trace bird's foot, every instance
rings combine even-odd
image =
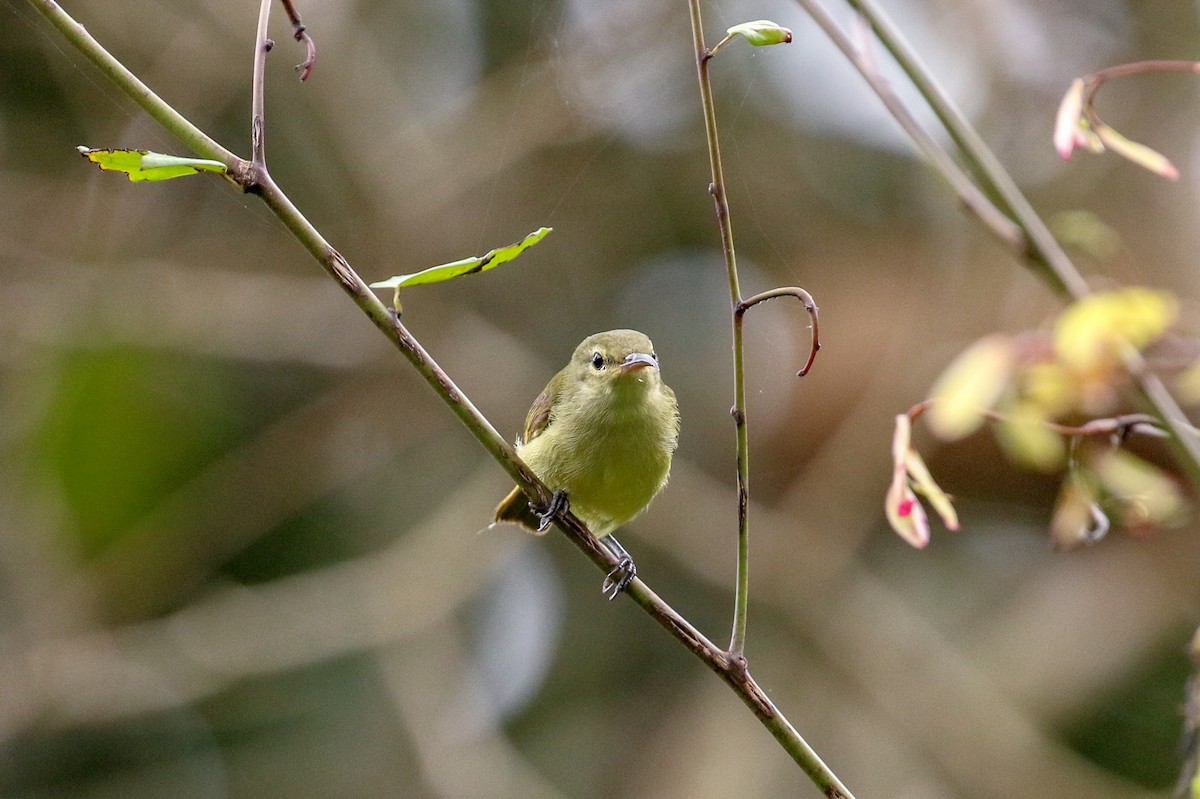
[[[632,558],[620,543],[612,536],[606,536],[600,540],[617,559],[618,563],[614,569],[608,573],[602,584],[602,592],[611,601],[629,585],[637,575],[637,568]]]
[[[549,528],[555,517],[569,510],[570,504],[566,491],[558,490],[553,492],[551,500],[543,513],[530,502],[531,508],[539,518],[538,533],[543,533]]]
[[[628,586],[637,575],[636,565],[630,556],[627,555],[620,559],[618,564],[605,578],[602,584],[602,592],[611,601]]]

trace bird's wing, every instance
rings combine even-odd
[[[547,428],[551,421],[551,411],[552,399],[549,388],[540,393],[533,403],[526,417],[522,441],[528,443],[538,436]]]
[[[513,489],[500,503],[495,510],[493,517],[496,522],[513,522],[525,527],[530,531],[539,534],[540,517],[531,510],[528,499],[519,487]],[[552,400],[551,387],[547,386],[534,401],[527,415],[523,434],[518,443],[528,443],[542,433],[550,425]]]
[[[675,393],[670,387],[663,384],[662,387],[664,392],[669,398],[674,411],[674,429],[676,440],[676,449],[678,446],[678,439],[681,423],[681,418],[678,404]]]

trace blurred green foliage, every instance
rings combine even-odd
[[[63,358],[54,397],[47,404],[42,440],[43,457],[61,486],[85,557],[108,546],[163,497],[195,475],[198,470],[253,430],[250,403],[233,404],[232,370],[210,360],[121,348],[71,353]]]

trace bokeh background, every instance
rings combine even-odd
[[[77,144],[182,151],[22,1],[0,1],[0,796],[90,797],[800,797],[819,794],[728,689],[627,601],[604,602],[599,573],[562,538],[483,528],[510,482],[413,371],[257,201],[208,176],[140,186],[84,165]],[[920,400],[945,363],[981,333],[1039,327],[1060,307],[1045,287],[961,210],[798,6],[783,0],[705,2],[709,43],[734,23],[767,16],[796,30],[790,48],[731,47],[713,67],[744,291],[801,284],[820,302],[824,348],[810,377],[794,378],[808,346],[807,317],[785,301],[754,310],[747,322],[752,468],[750,665],[758,680],[858,797],[1166,797],[1175,777],[1188,638],[1200,620],[1200,530],[1193,524],[1141,538],[1118,532],[1083,552],[1052,552],[1045,532],[1059,480],[1009,466],[986,433],[953,445],[917,440],[962,512],[964,530],[914,552],[884,525],[892,416]],[[716,641],[728,640],[736,546],[728,302],[712,208],[686,7],[682,0],[305,0],[300,9],[320,51],[316,73],[302,86],[291,68],[302,56],[278,7],[268,68],[267,151],[275,179],[368,281],[483,252],[547,224],[555,233],[508,268],[406,294],[405,322],[499,429],[515,434],[533,397],[587,333],[629,325],[651,334],[682,407],[683,433],[669,488],[621,537],[652,587]],[[1119,236],[1106,258],[1079,256],[1096,285],[1143,283],[1200,296],[1196,80],[1182,75],[1132,79],[1104,88],[1101,110],[1115,127],[1173,156],[1185,176],[1171,184],[1110,156],[1059,161],[1049,144],[1055,106],[1074,76],[1126,60],[1198,57],[1196,4],[1102,0],[888,0],[886,7],[1046,217],[1086,210]],[[249,77],[257,4],[244,0],[76,0],[65,7],[164,98],[233,150],[248,153]]]

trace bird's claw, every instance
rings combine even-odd
[[[628,586],[637,575],[636,565],[631,557],[626,554],[620,558],[617,565],[605,578],[602,584],[602,593],[611,601]]]
[[[531,507],[538,516],[540,521],[536,531],[539,533],[543,533],[549,528],[555,517],[569,510],[570,504],[566,492],[559,490],[555,490],[552,495],[551,500],[544,512],[540,512],[531,502]]]
[[[615,537],[610,535],[600,539],[601,543],[616,557],[617,565],[608,574],[602,584],[602,592],[611,602],[637,577],[637,568],[632,558]]]

